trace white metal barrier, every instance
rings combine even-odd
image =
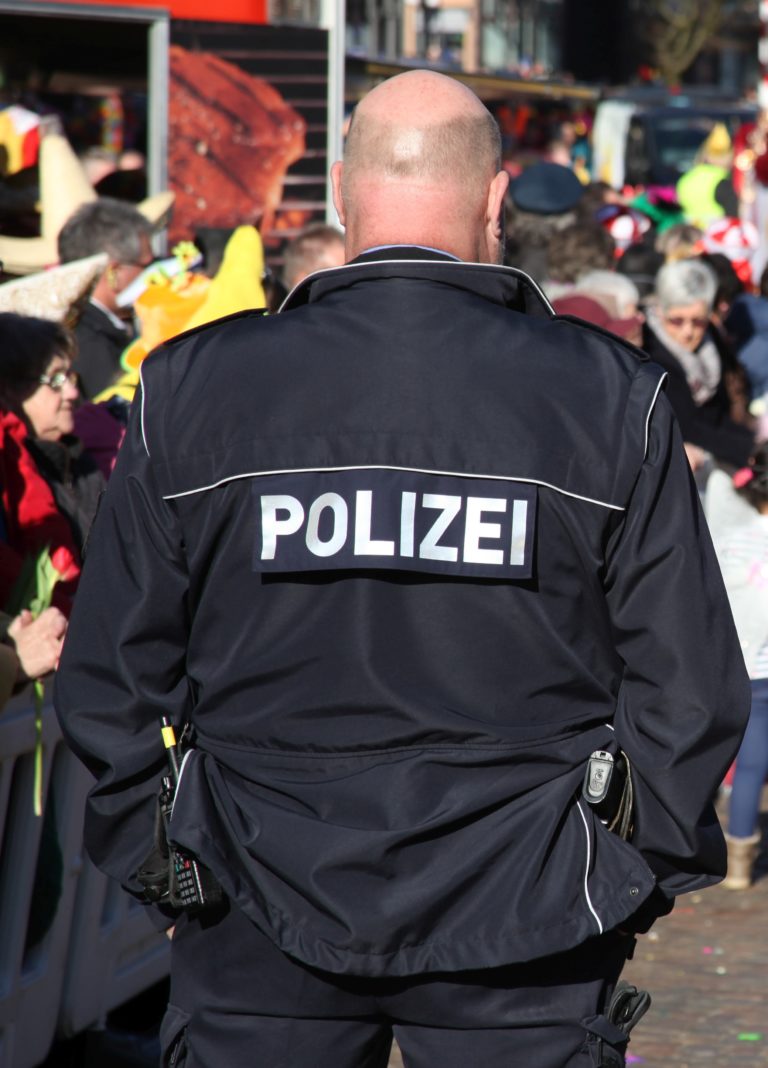
[[[93,779],[65,746],[50,702],[43,710],[45,819],[33,815],[35,728],[29,697],[16,699],[0,713],[0,1068],[34,1068],[45,1059],[55,1036],[68,1037],[103,1021],[106,1013],[163,978],[169,971],[169,941],[154,929],[141,908],[120,887],[97,871],[83,853],[82,828],[84,801]],[[48,928],[35,942],[29,925]],[[46,877],[53,886],[46,892]]]

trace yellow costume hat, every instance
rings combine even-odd
[[[266,300],[262,283],[264,271],[264,256],[262,238],[254,226],[242,225],[234,231],[226,245],[219,270],[211,282],[206,299],[185,325],[186,330],[243,310],[266,307]]]
[[[101,401],[114,395],[131,396],[138,381],[138,368],[145,357],[159,344],[185,331],[237,312],[264,307],[266,303],[262,282],[264,259],[262,238],[254,226],[244,225],[235,230],[227,243],[219,270],[213,280],[194,273],[156,280],[132,304],[141,324],[141,334],[123,353],[121,361],[127,373],[117,384],[94,399]]]
[[[168,190],[149,196],[136,205],[137,209],[152,225],[156,229],[161,229],[167,225],[175,199],[175,193]]]
[[[732,160],[733,146],[730,136],[726,127],[722,122],[717,122],[713,127],[700,149],[700,154],[703,161],[716,165],[729,166]]]
[[[38,164],[40,183],[40,236],[29,238],[0,236],[0,260],[6,273],[20,275],[37,272],[58,262],[57,238],[64,224],[79,207],[98,198],[80,161],[66,138],[60,134],[48,133],[41,139]],[[174,199],[173,192],[163,192],[147,198],[135,206],[157,229],[166,223]]]
[[[50,133],[43,137],[40,144],[39,159],[41,220],[39,237],[25,238],[0,236],[0,259],[6,272],[12,274],[27,274],[39,271],[58,262],[57,239],[59,232],[72,213],[83,204],[98,198],[87,177],[84,170],[67,139],[59,134]]]

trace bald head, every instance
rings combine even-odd
[[[454,79],[428,71],[412,71],[386,81],[369,93],[356,109],[346,143],[344,163],[335,165],[332,173],[337,210],[347,230],[347,258],[351,258],[365,248],[380,244],[416,243],[442,248],[463,258],[496,262],[499,258],[501,206],[508,179],[500,169],[500,137],[495,121],[474,93]],[[489,210],[494,214],[492,235],[487,232]]]
[[[359,105],[353,117],[345,149],[346,187],[349,191],[359,173],[375,174],[384,179],[407,179],[433,184],[450,183],[464,186],[467,191],[477,190],[478,183],[489,182],[500,167],[500,135],[494,119],[472,91],[454,79],[428,71],[414,71],[396,77],[378,86]]]

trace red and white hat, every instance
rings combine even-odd
[[[725,255],[731,262],[740,280],[748,284],[752,282],[750,262],[759,244],[759,234],[755,225],[749,221],[730,217],[726,217],[709,224],[700,241],[701,250],[707,253]]]
[[[640,212],[628,206],[613,204],[606,204],[596,212],[595,218],[611,236],[615,242],[617,259],[630,244],[640,243],[644,235],[650,227],[651,223],[649,218]]]

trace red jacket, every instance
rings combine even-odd
[[[5,541],[0,543],[0,606],[6,605],[26,557],[35,556],[48,545],[54,565],[66,578],[57,584],[54,603],[68,614],[80,572],[81,561],[67,519],[58,511],[51,488],[40,474],[25,446],[28,431],[22,421],[11,412],[0,412],[0,489],[6,530]]]

